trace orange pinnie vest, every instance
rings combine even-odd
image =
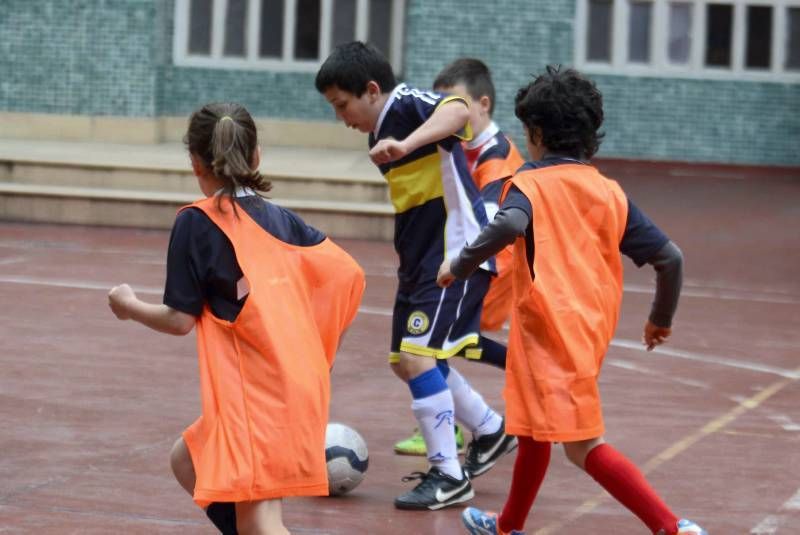
[[[301,495],[327,495],[328,489],[324,443],[330,395],[329,373],[341,335],[355,316],[364,288],[364,272],[350,256],[328,239],[309,248],[288,244],[270,235],[240,208],[235,216],[231,203],[225,198],[220,209],[214,196],[191,205],[204,211],[229,239],[251,291],[236,320],[230,322],[214,317],[207,305],[196,323],[202,406],[202,416],[183,433],[197,474],[194,499],[202,508],[215,501],[240,502]]]
[[[514,305],[509,340],[505,395],[507,407],[506,430],[511,434],[529,436],[541,441],[578,441],[602,436],[604,428],[597,382],[602,361],[615,331],[622,297],[623,271],[619,247],[627,222],[627,198],[617,183],[602,176],[593,166],[566,164],[520,172],[505,187],[504,196],[512,182],[529,198],[533,211],[534,260],[531,272],[526,253],[525,237],[518,238],[514,244],[513,285]]]

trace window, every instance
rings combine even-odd
[[[652,6],[651,2],[641,1],[636,1],[630,3],[630,11],[628,35],[629,36],[628,49],[628,61],[638,63],[650,63],[651,17]]]
[[[595,61],[609,61],[611,57],[612,16],[612,0],[590,0],[589,5],[589,18],[592,22],[588,28],[588,42],[587,55],[588,59]]]
[[[175,65],[228,68],[263,69],[314,72],[337,44],[357,39],[370,41],[384,53],[398,71],[401,67],[405,10],[406,0],[176,0],[173,52]]]
[[[580,69],[596,73],[614,73],[649,76],[671,76],[788,81],[800,81],[800,0],[577,0],[575,32],[575,63]]]

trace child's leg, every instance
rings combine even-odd
[[[172,471],[181,487],[188,492],[190,496],[193,495],[196,477],[192,461],[187,447],[182,437],[179,437],[172,447],[170,454],[170,464]]]
[[[481,356],[478,362],[479,362],[488,364],[504,370],[506,366],[507,347],[500,343],[485,336],[480,335]]]
[[[565,443],[564,446],[567,456],[573,463],[582,468],[616,499],[644,522],[653,533],[663,530],[668,535],[677,533],[677,518],[649,484],[639,469],[627,458],[608,444],[600,438],[577,442]]]
[[[173,472],[178,482],[189,494],[193,495],[196,480],[196,476],[190,454],[183,438],[181,436],[173,446],[170,455],[170,464]],[[215,503],[209,505],[206,509],[207,516],[223,535],[236,535],[236,515],[233,503]]]
[[[523,529],[525,521],[547,471],[551,454],[551,443],[536,441],[530,437],[518,437],[519,446],[514,468],[511,485],[508,497],[502,512],[498,518],[498,526],[503,533]]]
[[[433,358],[417,356],[403,353],[400,357],[400,362],[392,365],[396,374],[402,378],[408,376],[408,386],[413,397],[411,407],[427,446],[428,462],[447,475],[456,479],[462,479],[463,475],[457,453],[454,431],[454,408],[453,397],[445,379]]]
[[[495,433],[499,430],[503,423],[502,417],[495,412],[484,400],[480,393],[474,390],[465,378],[453,367],[449,366],[449,362],[441,359],[437,364],[446,381],[447,385],[452,393],[456,419],[472,433],[474,437]]]
[[[289,535],[289,531],[284,525],[282,519],[282,503],[281,499],[266,500],[249,502],[236,502],[237,529],[240,535]]]

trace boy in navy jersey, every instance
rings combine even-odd
[[[481,60],[473,58],[459,58],[443,68],[436,77],[433,88],[436,92],[456,95],[464,99],[469,105],[470,117],[469,122],[473,132],[473,138],[462,143],[469,171],[480,192],[489,222],[493,219],[499,204],[500,193],[505,182],[525,162],[514,144],[499,128],[492,118],[495,104],[495,90],[489,68]],[[511,245],[499,252],[495,258],[497,272],[483,301],[480,327],[482,331],[498,331],[509,318],[511,307],[511,279],[510,275],[511,249]],[[506,357],[505,347],[487,338],[483,340],[480,362],[504,369]],[[426,455],[424,439],[417,429],[412,436],[397,442],[394,447],[395,452],[408,455]],[[470,454],[474,455],[475,449],[469,447],[467,455],[469,461]],[[457,441],[464,438],[457,427]]]
[[[395,499],[396,508],[436,510],[469,499],[475,494],[469,480],[487,471],[503,455],[517,446],[514,438],[505,434],[503,420],[446,360],[455,355],[478,358],[482,350],[479,326],[482,300],[488,288],[494,262],[484,262],[473,275],[444,291],[435,284],[439,264],[466,244],[474,240],[487,221],[483,203],[468,170],[460,139],[471,138],[466,101],[459,97],[442,95],[397,84],[390,64],[376,48],[358,41],[337,46],[317,73],[315,85],[333,107],[339,120],[369,135],[370,157],[386,178],[396,215],[394,243],[400,259],[398,287],[394,309],[390,363],[397,376],[408,384],[413,399],[412,408],[427,446],[430,471],[412,474],[408,479],[422,480],[414,489]],[[475,453],[462,469],[457,456],[454,428],[455,419],[474,432]]]

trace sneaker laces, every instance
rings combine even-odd
[[[415,471],[408,475],[402,477],[401,479],[403,482],[407,482],[415,480],[426,480],[428,477],[428,473],[421,472],[419,471]]]
[[[436,475],[433,468],[426,473],[416,471],[402,478],[402,482],[407,482],[417,480],[421,481],[414,487],[413,491],[426,491],[430,488],[433,492],[437,488]],[[440,475],[442,473],[437,471]]]

